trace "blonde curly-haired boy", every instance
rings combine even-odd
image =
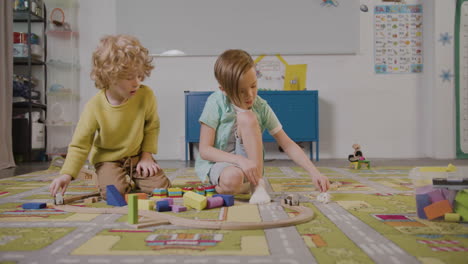
[[[164,172],[153,158],[153,154],[157,153],[160,122],[157,110],[157,101],[152,89],[140,83],[149,76],[153,68],[152,59],[148,54],[148,50],[141,45],[137,38],[127,35],[111,35],[102,38],[92,57],[92,67],[91,78],[95,81],[95,85],[100,91],[88,101],[81,115],[68,150],[67,156],[59,177],[53,180],[49,187],[52,197],[60,191],[63,195],[71,181],[76,177],[89,155],[90,161],[96,168],[97,184],[102,197],[106,200],[106,185],[114,185],[122,195],[129,192],[134,188],[144,192],[151,193],[153,189],[170,187],[170,182]]]

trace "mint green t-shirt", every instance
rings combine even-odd
[[[202,113],[198,121],[207,125],[216,130],[214,147],[221,150],[226,151],[228,145],[229,137],[233,130],[233,126],[236,122],[236,112],[233,105],[230,101],[228,97],[218,90],[209,96],[206,102]],[[282,127],[274,112],[265,100],[258,96],[257,96],[252,108],[252,110],[256,115],[262,134],[265,129],[272,135],[279,131]],[[195,167],[197,175],[202,181],[206,180],[209,172],[214,163],[214,162],[203,160],[198,153],[196,160]]]

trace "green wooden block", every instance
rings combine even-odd
[[[128,223],[131,224],[137,224],[138,222],[138,196],[135,194],[129,194],[128,197]]]

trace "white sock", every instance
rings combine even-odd
[[[255,189],[255,190],[251,196],[250,200],[249,201],[250,204],[263,204],[270,203],[271,201],[271,199],[265,188],[265,183],[263,179],[264,178],[260,179],[258,184]]]

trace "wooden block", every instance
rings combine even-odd
[[[168,201],[157,201],[156,204],[156,211],[160,212],[171,211],[171,208]]]
[[[178,213],[180,212],[187,211],[187,207],[179,205],[173,205],[172,208],[172,212]]]
[[[214,197],[218,197],[218,196],[223,198],[224,202],[224,206],[230,206],[234,205],[234,196],[232,195],[219,194],[215,194],[215,195],[212,196]]]
[[[91,197],[84,199],[84,203],[95,203],[99,201],[99,197]]]
[[[432,220],[436,218],[444,216],[447,213],[452,213],[453,211],[448,200],[442,200],[425,207],[424,210],[428,219]]]
[[[137,195],[138,198],[136,199],[141,199],[145,200],[148,199],[148,194],[144,193],[131,193]],[[127,198],[129,194],[125,194],[125,201],[128,202],[128,198]]]
[[[206,208],[209,209],[213,208],[222,207],[224,203],[224,202],[223,198],[218,196],[219,197],[211,197],[207,198],[207,204]]]
[[[22,206],[23,209],[40,209],[47,208],[47,204],[45,203],[24,203]]]
[[[184,202],[184,206],[188,206],[196,209],[197,210],[202,210],[206,207],[207,203],[207,198],[204,196],[196,193],[192,191],[189,191],[185,193],[183,197]]]
[[[127,205],[127,204],[124,198],[116,188],[114,185],[107,185],[106,188],[107,203],[108,205],[119,206],[123,206]]]
[[[146,199],[147,200],[139,199],[139,197],[137,201],[138,205],[138,209],[141,210],[153,211],[154,209],[154,201]]]
[[[128,223],[131,224],[137,224],[138,222],[138,199],[137,195],[133,194],[128,194],[130,195],[126,196],[128,199]]]

